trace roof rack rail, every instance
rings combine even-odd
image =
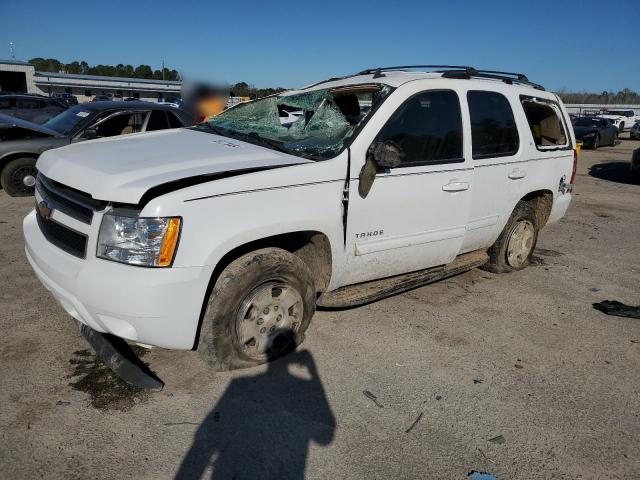
[[[540,90],[545,90],[543,86],[530,81],[527,76],[521,73],[489,70],[479,70],[471,66],[451,65],[408,65],[405,66],[381,67],[363,70],[355,75],[362,75],[373,74],[373,78],[384,77],[384,71],[398,71],[416,69],[429,69],[435,72],[442,73],[444,78],[457,78],[461,79],[480,78],[485,78],[499,80],[509,84],[515,83],[527,85]]]
[[[377,68],[367,69],[357,73],[356,75],[361,75],[374,74],[374,79],[385,75],[381,72],[386,71],[394,71],[416,69],[420,68],[425,69],[436,69],[459,70],[473,70],[473,67],[456,65],[408,65],[406,66],[378,67]]]

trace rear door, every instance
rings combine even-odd
[[[527,175],[525,167],[517,162],[523,159],[523,150],[512,106],[506,91],[496,91],[488,89],[470,89],[465,94],[470,116],[472,152],[471,156],[474,169],[474,188],[466,236],[463,247],[463,253],[490,246],[495,241],[511,213],[510,200],[510,188],[514,183],[523,184]]]
[[[350,190],[346,246],[349,259],[343,284],[356,283],[377,278],[381,278],[449,263],[456,257],[462,245],[470,207],[470,198],[473,169],[465,155],[463,119],[466,115],[461,106],[459,92],[453,89],[424,90],[418,85],[411,85],[391,96],[382,106],[374,118],[387,118],[382,128],[366,125],[379,131],[363,132],[351,148]],[[367,182],[361,174],[371,145],[378,142],[393,142],[402,152],[402,163],[394,168],[378,171],[368,192],[363,194],[362,184]]]

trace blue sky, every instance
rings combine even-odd
[[[0,58],[9,58],[9,41],[15,42],[16,58],[49,57],[64,61],[85,60],[90,64],[147,64],[160,69],[163,58],[167,66],[182,71],[185,76],[227,82],[245,81],[260,87],[273,86],[296,87],[332,76],[352,73],[367,67],[424,63],[466,64],[489,69],[520,71],[552,90],[563,88],[573,91],[617,91],[626,87],[640,92],[640,0],[546,0],[528,1],[468,0],[360,2],[299,0],[292,2],[254,2],[129,1],[92,2],[69,0],[53,6],[52,2],[0,0]]]

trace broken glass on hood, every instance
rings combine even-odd
[[[318,160],[334,157],[343,149],[356,130],[375,107],[387,97],[391,90],[388,86],[376,84],[374,85],[359,85],[292,93],[288,92],[235,106],[197,127],[223,135],[259,144],[295,155]]]

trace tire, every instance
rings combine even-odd
[[[618,133],[616,132],[614,132],[612,136],[612,138],[611,142],[609,146],[613,146],[612,147],[616,145],[616,142],[618,138]]]
[[[505,273],[524,269],[529,264],[537,242],[539,228],[534,207],[530,202],[520,201],[516,206],[502,232],[496,241],[488,250],[489,260],[482,268],[494,273]],[[518,234],[523,238],[518,242]],[[514,251],[518,255],[513,255]]]
[[[25,196],[30,196],[34,195],[35,187],[35,177],[37,173],[36,166],[36,159],[27,157],[15,159],[6,164],[0,175],[0,181],[5,192],[10,196],[16,197]],[[30,185],[25,183],[25,178],[31,178],[34,184]]]
[[[594,139],[591,145],[591,149],[596,150],[598,150],[600,138],[598,133],[594,138]]]
[[[304,340],[304,334],[314,313],[316,295],[312,273],[300,258],[284,250],[276,248],[265,248],[244,255],[230,263],[218,277],[208,300],[201,328],[198,350],[209,366],[216,371],[230,370],[249,367],[265,363],[291,351]],[[271,348],[265,347],[271,343]]]
[[[621,122],[620,125],[619,129],[619,133],[623,133],[624,132],[625,122]]]

